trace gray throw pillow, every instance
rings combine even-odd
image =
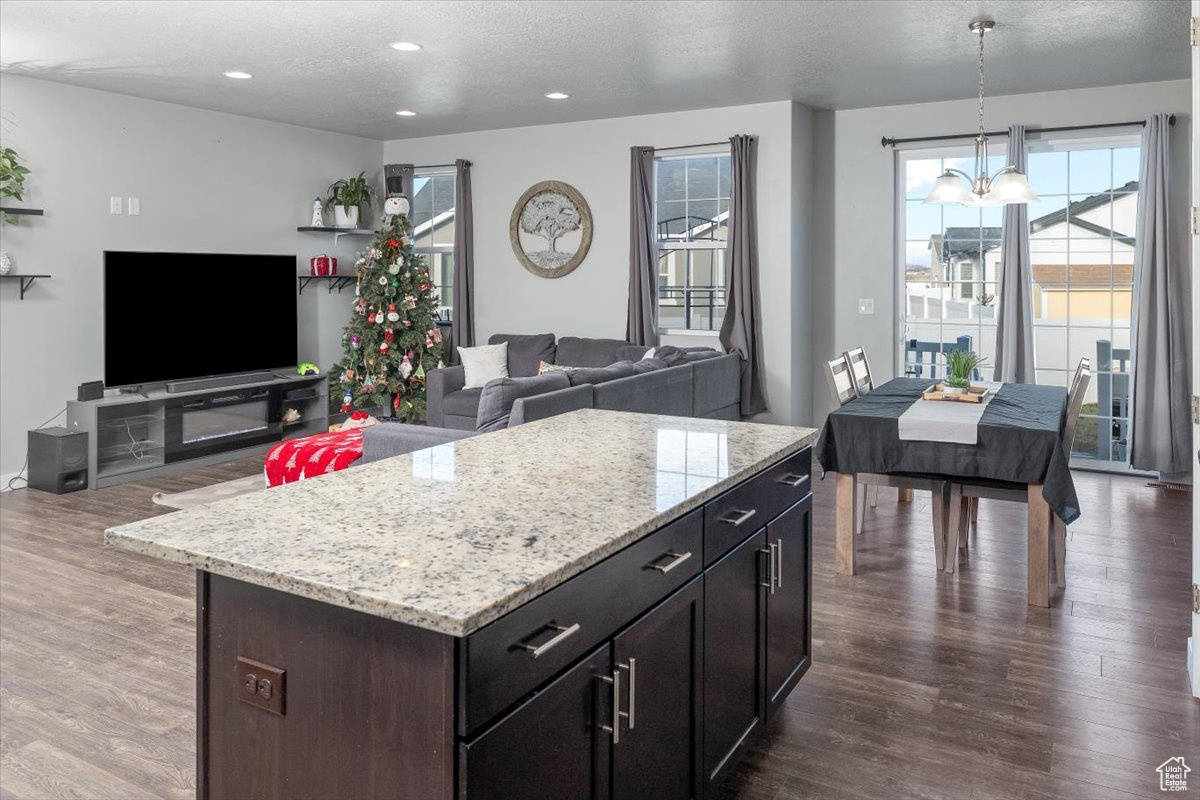
[[[634,375],[634,364],[627,361],[620,361],[605,367],[580,367],[573,369],[566,373],[572,386],[577,386],[583,384],[597,384]]]
[[[556,351],[555,335],[551,333],[530,335],[494,334],[488,340],[488,344],[508,343],[507,360],[508,372],[511,377],[537,376],[539,365],[543,360],[554,364]]]
[[[640,374],[656,370],[668,368],[667,362],[661,359],[655,358],[645,358],[633,363],[634,374]]]
[[[490,381],[483,387],[480,397],[477,415],[477,431],[491,431],[507,428],[513,405],[517,399],[533,396],[567,388],[571,385],[566,373],[553,372],[529,377],[501,378]]]
[[[677,347],[668,345],[663,345],[656,348],[653,357],[665,361],[668,366],[677,366],[688,362],[685,352],[681,349]]]
[[[618,350],[629,345],[627,341],[611,339],[598,339],[567,336],[558,340],[555,362],[580,367],[603,367],[621,359]]]

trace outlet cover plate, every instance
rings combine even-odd
[[[870,315],[875,313],[875,306],[873,298],[863,298],[858,300],[858,313],[864,315]]]
[[[286,670],[251,659],[239,656],[237,660],[236,687],[240,701],[280,715],[285,714],[285,684]]]

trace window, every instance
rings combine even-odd
[[[1029,205],[1034,344],[1038,383],[1067,387],[1080,357],[1090,356],[1094,377],[1083,407],[1072,453],[1075,464],[1128,468],[1130,334],[1133,256],[1140,150],[1136,136],[1099,139],[1030,140],[1028,176],[1040,202]],[[899,347],[905,374],[941,378],[940,354],[952,349],[973,349],[994,364],[996,324],[999,301],[1000,232],[1003,207],[926,206],[923,201],[938,174],[948,166],[972,172],[973,159],[966,147],[898,151],[899,192],[898,267],[901,274],[903,331]],[[989,174],[1004,165],[1000,147],[989,159]],[[985,368],[979,377],[990,378],[990,370]]]
[[[728,229],[730,174],[730,157],[726,152],[656,158],[655,166],[655,226],[659,256],[658,283],[658,329],[663,330],[719,330],[724,316],[726,297],[725,251]]]
[[[431,278],[440,298],[439,310],[443,318],[449,319],[452,313],[452,286],[454,266],[454,244],[455,194],[456,174],[452,172],[421,172],[414,176],[413,196],[411,204],[412,237],[415,251],[425,258]]]

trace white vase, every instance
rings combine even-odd
[[[0,251],[0,275],[6,275],[10,273],[13,265],[11,255],[5,251]]]
[[[334,205],[334,221],[336,227],[353,228],[357,228],[359,219],[359,208],[355,207],[351,208],[348,214],[344,207],[340,205]]]

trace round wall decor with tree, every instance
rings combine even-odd
[[[516,203],[510,221],[510,239],[515,254],[523,266],[530,272],[541,277],[554,278],[563,276],[575,270],[586,256],[592,237],[592,219],[589,207],[580,193],[571,185],[558,181],[542,181],[530,187]]]

